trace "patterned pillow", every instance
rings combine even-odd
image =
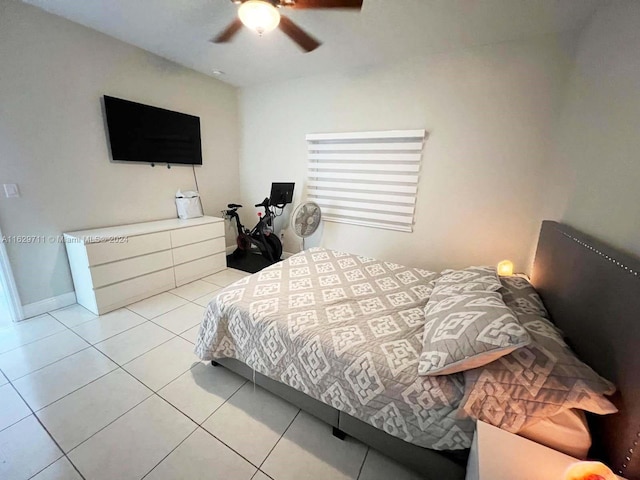
[[[442,299],[449,296],[472,292],[490,292],[486,283],[478,282],[470,282],[466,283],[448,283],[436,284],[433,289],[432,295],[438,296]]]
[[[487,291],[498,291],[502,286],[494,267],[480,266],[473,266],[462,270],[445,270],[441,272],[441,276],[435,280],[435,286],[458,284],[483,284],[482,290]]]
[[[550,317],[540,297],[528,280],[525,278],[514,276],[508,277],[500,277],[502,287],[499,291],[502,295],[503,299],[507,305],[518,315],[529,314],[533,314],[548,318]]]
[[[614,394],[615,385],[601,377],[576,357],[563,340],[562,333],[550,322],[542,316],[527,314],[518,317],[533,339],[531,344],[482,367],[464,372],[465,384],[465,396],[461,404],[464,411],[467,415],[514,433],[530,426],[542,419],[553,416],[567,409],[576,408],[599,414],[616,413],[616,407],[602,395]]]
[[[454,373],[481,366],[511,352],[515,349],[528,344],[530,340],[528,333],[518,322],[512,311],[506,306],[498,292],[470,292],[446,297],[442,299],[432,297],[425,308],[426,321],[423,336],[423,349],[419,360],[418,375],[442,375]]]

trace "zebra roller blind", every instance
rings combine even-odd
[[[316,134],[307,135],[309,165],[308,198],[320,205],[324,220],[409,232],[413,230],[415,204],[425,135],[425,130],[395,130],[367,132]]]

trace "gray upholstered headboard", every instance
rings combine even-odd
[[[614,415],[589,417],[594,443],[591,455],[604,461],[617,473],[631,479],[640,480],[640,454],[637,450],[640,439],[640,261],[569,227],[555,222],[544,221],[542,227],[533,270],[532,282],[540,294],[555,324],[564,331],[569,343],[581,359],[599,373],[616,384],[618,392],[612,399],[621,412]]]

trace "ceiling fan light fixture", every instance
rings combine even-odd
[[[240,5],[238,9],[238,15],[243,24],[256,32],[260,35],[267,33],[275,29],[280,24],[280,14],[277,8],[270,2],[263,0],[247,0]]]

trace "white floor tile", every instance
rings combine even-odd
[[[252,480],[271,480],[271,478],[261,471],[257,471]]]
[[[127,309],[120,309],[101,316],[72,328],[76,333],[92,344],[98,343],[143,323],[147,320],[143,317],[136,314]]]
[[[211,302],[215,300],[218,296],[223,287],[216,287],[218,288],[214,291],[208,294],[198,298],[197,298],[192,302],[203,307],[207,308]]]
[[[178,479],[201,480],[250,480],[256,470],[254,466],[203,430],[199,428],[165,459],[147,476],[144,480],[173,480]]]
[[[195,345],[198,334],[199,333],[200,325],[197,325],[182,333],[180,336]]]
[[[185,304],[187,300],[171,293],[167,292],[160,294],[130,305],[127,308],[140,315],[148,319],[152,319],[158,316],[168,312]]]
[[[139,480],[195,430],[196,425],[190,420],[157,396],[152,396],[69,453],[71,460],[85,477],[95,480],[129,480]]]
[[[0,373],[0,386],[2,386],[8,383],[8,380],[5,375],[1,372]]]
[[[32,414],[31,411],[22,399],[10,384],[5,385],[0,387],[0,431],[7,427]]]
[[[194,346],[186,340],[179,337],[174,338],[164,343],[122,366],[126,370],[148,387],[155,391],[160,389],[195,365],[201,362],[194,352]]]
[[[204,281],[212,283],[221,287],[225,287],[237,281],[246,276],[243,272],[231,269],[227,269],[209,276],[202,279]]]
[[[30,406],[36,411],[48,405],[83,386],[117,368],[117,365],[100,352],[94,348],[87,348],[21,378],[14,381],[14,385]]]
[[[423,477],[392,460],[373,449],[370,448],[360,474],[359,480],[386,480],[390,479],[399,480],[422,480]]]
[[[298,412],[297,408],[263,389],[248,382],[223,405],[203,424],[204,428],[256,465],[260,465]]]
[[[37,415],[64,451],[68,452],[72,449],[142,401],[150,396],[152,392],[122,369],[118,369],[76,391],[39,411]]]
[[[209,364],[200,363],[163,388],[157,393],[197,423],[200,424],[218,408],[247,381],[224,367],[213,367]]]
[[[368,447],[350,437],[340,440],[333,436],[330,426],[308,414],[301,412],[275,447],[261,468],[267,474],[277,480],[315,480],[321,478],[336,480],[356,480]]]
[[[154,348],[175,336],[170,332],[150,322],[146,322],[97,344],[95,346],[118,364],[122,365],[128,362]]]
[[[177,334],[179,334],[201,323],[202,321],[205,309],[198,305],[192,303],[188,303],[176,309],[154,318],[153,322]]]
[[[213,292],[198,298],[193,301],[195,303],[201,306],[206,308],[209,304],[209,303],[215,299],[220,291],[221,291],[222,287],[215,287],[217,288]]]
[[[61,457],[62,453],[39,423],[35,417],[32,415],[0,432],[0,478],[10,480],[24,480],[28,479]]]
[[[65,330],[65,326],[49,315],[45,314],[34,318],[10,324],[5,327],[0,328],[0,354],[16,348]]]
[[[201,280],[197,280],[197,281],[187,284],[170,291],[173,294],[181,297],[187,300],[192,301],[205,295],[210,294],[219,289],[219,287],[208,282],[205,282]]]
[[[66,457],[62,457],[51,465],[32,478],[31,480],[83,480]]]
[[[50,312],[52,316],[65,325],[70,328],[94,319],[98,316],[78,304],[75,304],[68,307]]]
[[[0,355],[0,367],[9,380],[14,380],[90,346],[84,340],[70,330],[65,329],[65,331],[47,337],[28,344]]]

